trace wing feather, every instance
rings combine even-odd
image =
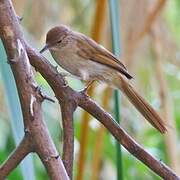
[[[77,53],[81,56],[85,58],[104,65],[114,69],[118,71],[124,75],[129,79],[133,78],[132,77],[128,72],[126,68],[123,63],[120,62],[114,55],[91,39],[80,33],[75,33],[77,34],[73,37],[76,38],[77,44],[80,48],[78,49],[80,49]]]

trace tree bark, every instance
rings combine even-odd
[[[24,125],[26,136],[29,136],[28,142],[24,141],[20,144],[18,149],[15,151],[18,158],[17,161],[14,157],[13,153],[6,163],[4,163],[10,167],[3,168],[4,166],[0,169],[0,179],[2,179],[1,175],[8,169],[7,175],[14,167],[13,164],[18,164],[20,160],[24,158],[28,153],[24,150],[27,153],[21,153],[22,145],[25,149],[28,145],[23,143],[29,143],[29,146],[32,147],[29,151],[33,151],[32,150],[38,154],[47,170],[48,174],[51,179],[58,179],[60,180],[69,179],[66,172],[62,162],[54,145],[50,137],[46,126],[43,121],[42,114],[42,110],[41,106],[43,99],[43,97],[35,81],[26,51],[24,46],[24,42],[22,33],[20,29],[19,22],[15,13],[14,9],[10,0],[0,0],[0,10],[1,14],[0,19],[0,36],[2,39],[7,55],[9,64],[10,64],[16,83],[21,105],[23,116]],[[8,163],[12,158],[14,162]]]

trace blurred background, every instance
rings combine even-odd
[[[180,53],[179,49],[180,43],[180,0],[119,0],[118,10],[119,14],[118,21],[115,25],[119,27],[121,58],[128,68],[129,72],[134,76],[132,83],[136,88],[153,106],[161,115],[169,127],[167,135],[163,136],[144,120],[141,116],[123,96],[120,101],[121,124],[128,133],[149,152],[158,159],[164,162],[180,175],[180,148],[179,144],[180,116]],[[39,51],[43,46],[45,42],[45,35],[50,28],[59,24],[65,24],[69,26],[74,30],[79,31],[91,37],[108,49],[112,51],[112,38],[110,13],[109,0],[14,0],[13,4],[18,15],[24,18],[21,23],[25,38],[29,44]],[[117,169],[121,169],[123,176],[123,180],[130,180],[140,179],[154,180],[161,179],[139,161],[137,160],[122,147],[122,155],[121,168],[117,164],[117,149],[115,140],[97,121],[83,111],[79,107],[74,114],[75,140],[75,151],[73,177],[77,180],[95,180],[99,179],[104,180],[113,180],[117,179]],[[0,162],[2,163],[8,156],[22,137],[23,133],[21,110],[20,109],[15,85],[12,79],[12,75],[6,62],[4,50],[1,43],[0,48],[1,67],[0,80]],[[61,155],[62,153],[62,131],[60,107],[57,101],[55,103],[47,102],[43,102],[44,117],[52,137]],[[34,179],[43,180],[48,179],[45,169],[36,155],[31,155],[26,162],[11,173],[8,178],[9,180]],[[89,94],[103,107],[113,115],[114,113],[113,91],[103,84],[96,83],[90,90]],[[47,83],[38,72],[34,71],[37,81],[44,93],[55,99],[53,92]],[[84,87],[83,83],[72,78],[67,78],[68,83],[73,89],[80,90]],[[56,64],[48,51],[44,54],[55,66]],[[58,71],[63,71],[59,67]]]

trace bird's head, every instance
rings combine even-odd
[[[66,37],[70,30],[68,27],[64,25],[59,25],[61,26],[57,26],[49,30],[46,37],[46,43],[45,45],[40,52],[41,53],[42,53],[48,49],[55,49],[60,47],[62,43],[64,38]]]

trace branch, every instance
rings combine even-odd
[[[119,125],[111,116],[111,115],[106,112],[95,102],[88,97],[82,94],[79,98],[79,106],[86,110],[105,126],[109,131],[124,147],[127,150],[134,156],[149,167],[152,170],[157,174],[163,178],[171,180],[179,179],[175,173],[167,166],[160,161],[159,161],[152,156],[146,151],[122,129]]]
[[[71,180],[72,178],[73,163],[74,147],[74,135],[73,118],[73,113],[77,106],[75,105],[77,104],[71,103],[74,101],[69,101],[65,100],[67,101],[61,103],[61,101],[60,100],[61,106],[62,117],[63,129],[63,155],[62,157],[64,165],[68,174],[70,178]]]
[[[163,178],[171,180],[177,180],[179,179],[177,175],[168,167],[160,161],[159,161],[153,157],[147,152],[130,137],[113,119],[110,114],[105,111],[99,106],[91,99],[82,93],[80,93],[76,92],[69,87],[64,85],[64,81],[62,75],[58,74],[55,68],[42,56],[38,53],[36,52],[26,45],[27,52],[30,59],[31,64],[38,70],[47,81],[54,91],[59,99],[66,99],[67,97],[71,97],[71,99],[97,119],[101,122],[118,141],[134,156],[148,166],[150,169]]]
[[[23,140],[21,142],[12,154],[10,154],[10,155],[6,161],[1,165],[0,170],[0,179],[5,179],[6,175],[7,177],[8,175],[11,171],[17,167],[17,166],[25,157],[27,155],[32,151],[32,148],[29,142],[30,142],[28,136],[24,136]]]
[[[19,26],[19,22],[11,2],[10,0],[0,0],[0,10],[1,14],[0,19],[0,35],[2,39],[8,58],[16,83],[21,105],[22,110],[23,114],[23,119],[26,132],[30,137],[29,140],[33,147],[33,150],[38,154],[45,166],[51,179],[61,179],[65,180],[69,179],[66,172],[62,162],[58,155],[57,151],[50,137],[46,126],[43,121],[41,104],[43,100],[41,95],[38,90],[36,82],[35,83],[34,78],[29,60],[25,50],[23,36]]]

